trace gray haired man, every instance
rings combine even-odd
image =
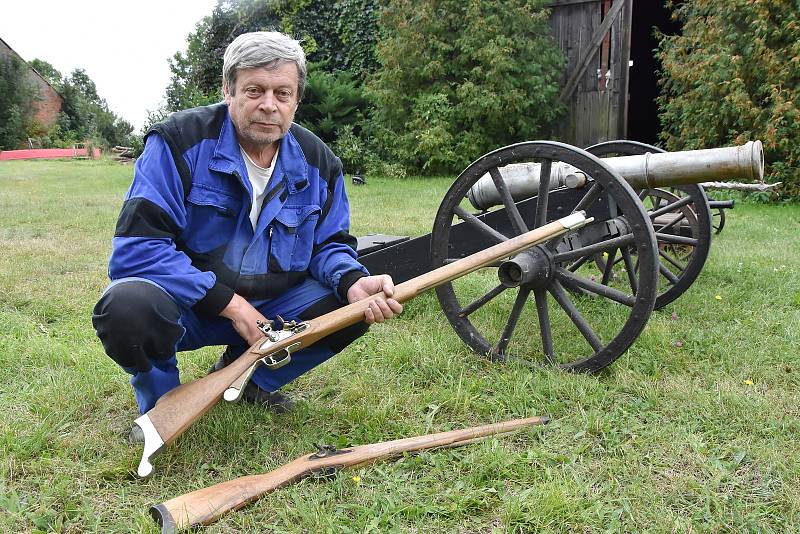
[[[163,394],[180,384],[176,353],[210,345],[228,345],[215,370],[228,364],[262,336],[256,324],[279,315],[287,320],[312,318],[342,306],[382,292],[386,297],[372,302],[362,322],[341,331],[296,354],[291,363],[277,370],[258,369],[244,393],[244,399],[285,411],[291,401],[276,390],[345,348],[375,322],[382,322],[401,312],[403,307],[391,297],[395,288],[389,275],[371,276],[357,260],[354,237],[349,234],[349,211],[341,162],[318,137],[292,121],[304,91],[307,72],[304,52],[297,41],[278,32],[256,32],[238,36],[225,51],[223,71],[224,103],[178,112],[150,129],[117,223],[109,266],[110,283],[94,309],[93,323],[108,355],[129,373],[140,413],[148,411]]]

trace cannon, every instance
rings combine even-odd
[[[440,205],[430,234],[365,254],[359,258],[372,272],[386,272],[403,281],[425,270],[441,266],[581,209],[595,219],[592,224],[436,288],[436,293],[443,312],[461,340],[476,353],[499,361],[514,360],[531,367],[544,363],[575,371],[597,371],[611,364],[630,347],[643,330],[652,312],[677,299],[697,278],[709,252],[713,221],[706,195],[698,183],[708,180],[762,180],[764,168],[762,145],[758,140],[739,147],[668,153],[657,148],[628,141],[601,143],[585,150],[553,141],[531,141],[500,148],[476,160],[456,178]],[[415,261],[421,257],[430,258],[430,263]]]

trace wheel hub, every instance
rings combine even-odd
[[[528,289],[536,289],[546,287],[551,282],[555,268],[551,252],[545,247],[538,245],[510,259],[503,261],[498,268],[498,277],[501,284],[506,288],[524,287]]]

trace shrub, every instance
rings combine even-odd
[[[26,130],[31,128],[32,111],[31,102],[37,95],[36,91],[27,79],[27,68],[23,62],[13,57],[0,57],[0,149],[14,149],[19,147],[26,137]]]
[[[367,104],[360,86],[356,85],[352,75],[348,72],[343,71],[332,73],[324,71],[322,65],[316,64],[310,64],[305,93],[303,100],[298,109],[296,120],[313,131],[317,135],[327,143],[333,143],[336,139],[338,130],[348,125],[358,130],[358,125],[361,121]]]
[[[662,65],[661,80],[662,94],[659,98],[662,138],[669,150],[707,148],[761,139],[764,143],[768,180],[785,182],[780,194],[785,198],[800,199],[800,113],[797,108],[800,97],[800,12],[796,0],[687,0],[673,6],[673,17],[683,22],[681,35],[660,37],[658,56]]]
[[[337,139],[331,146],[332,149],[342,161],[344,169],[346,173],[356,173],[371,172],[377,169],[379,165],[376,157],[371,151],[364,141],[355,134],[353,125],[345,125],[337,131]]]
[[[559,113],[558,88],[564,56],[549,36],[548,13],[542,0],[422,0],[388,0],[380,16],[381,31],[376,53],[382,66],[368,81],[369,95],[374,105],[372,134],[380,146],[385,147],[387,159],[411,169],[432,174],[457,172],[479,156],[502,145],[542,136]]]

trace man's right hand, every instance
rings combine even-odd
[[[257,327],[257,321],[268,322],[267,318],[256,309],[245,299],[235,293],[228,305],[220,312],[220,316],[227,318],[231,321],[236,332],[246,341],[248,345],[252,345],[264,335]]]

